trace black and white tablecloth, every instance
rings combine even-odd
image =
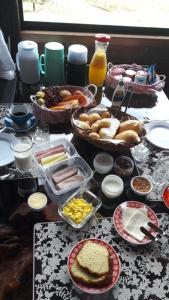
[[[65,222],[49,223],[39,223],[34,226],[34,291],[34,300],[88,300],[93,299],[116,300],[165,300],[169,299],[169,244],[166,238],[162,238],[163,247],[157,242],[152,242],[147,245],[141,246],[133,246],[122,239],[115,231],[111,218],[106,218],[97,220],[93,219],[80,230],[76,230],[72,228]],[[67,273],[67,259],[71,249],[79,240],[96,237],[104,240],[114,247],[120,257],[122,269],[119,280],[113,289],[107,294],[100,296],[96,296],[85,294],[80,294],[74,287]],[[169,232],[169,214],[157,214],[158,216],[161,228]]]

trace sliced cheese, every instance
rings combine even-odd
[[[65,155],[62,155],[55,159],[50,162],[50,163],[43,165],[43,167],[47,168],[52,166],[56,164],[58,162],[65,160],[69,158],[69,155],[65,153],[63,154]]]
[[[48,164],[53,161],[62,156],[66,153],[64,152],[59,152],[61,153],[54,154],[41,159],[41,164],[43,165]]]
[[[147,215],[147,211],[143,208],[128,208],[128,207],[123,210],[123,224],[124,226],[123,230],[131,236],[139,241],[141,241],[144,239],[145,235],[140,231],[140,227],[143,227],[148,230],[151,228],[147,225],[150,220]]]

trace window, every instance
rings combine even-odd
[[[82,31],[122,33],[136,33],[159,34],[168,35],[169,31],[169,24],[168,20],[169,10],[169,0],[89,0],[23,0],[18,2],[20,6],[21,23],[22,29],[43,29],[75,31]]]

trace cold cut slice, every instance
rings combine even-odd
[[[60,190],[64,189],[69,188],[84,180],[84,177],[81,175],[75,175],[73,176],[72,176],[68,178],[57,184],[58,189]]]
[[[63,169],[56,172],[52,175],[53,181],[57,184],[70,177],[77,174],[78,170],[77,168],[73,167],[67,167],[63,168]]]

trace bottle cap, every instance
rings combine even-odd
[[[96,34],[95,37],[96,40],[100,42],[109,42],[110,40],[111,39],[109,35],[103,34]]]
[[[69,45],[68,52],[68,58],[67,58],[70,63],[79,65],[81,64],[85,64],[87,63],[88,49],[84,46],[79,44],[75,44],[70,46]]]

